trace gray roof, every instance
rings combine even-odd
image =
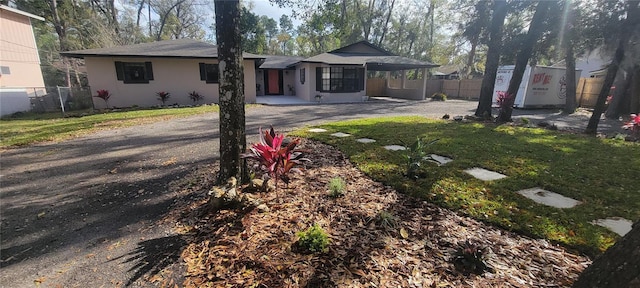
[[[91,56],[98,57],[167,57],[190,58],[217,58],[217,46],[212,44],[196,40],[188,39],[178,39],[176,40],[170,40],[130,45],[113,47],[61,52],[61,55],[69,57],[82,58]],[[259,59],[264,57],[253,54],[244,52],[242,56],[246,59]]]
[[[286,56],[281,56],[263,55],[265,61],[258,67],[261,69],[284,69],[289,68],[304,59],[304,57]]]
[[[388,71],[421,68],[431,68],[441,66],[429,62],[412,59],[405,57],[392,55],[386,56],[376,56],[351,53],[324,53],[303,60],[302,62],[321,63],[332,65],[354,65],[367,66],[368,70],[379,71]]]

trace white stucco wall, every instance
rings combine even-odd
[[[296,94],[296,85],[295,81],[299,79],[299,75],[296,75],[297,70],[284,70],[283,73],[283,90],[284,95],[291,96],[295,96]]]
[[[162,103],[157,98],[156,93],[162,91],[172,94],[166,104],[190,105],[194,103],[188,97],[188,92],[195,91],[204,96],[204,100],[200,104],[218,103],[219,95],[219,84],[208,84],[204,81],[200,80],[199,63],[217,64],[217,59],[154,58],[92,57],[87,57],[85,60],[89,84],[92,90],[92,94],[97,95],[96,90],[107,89],[112,95],[108,103],[113,107],[130,107],[134,105],[145,107],[155,106]],[[114,61],[131,62],[152,62],[154,78],[147,83],[127,83],[117,80]],[[254,60],[244,60],[245,103],[255,103],[256,91],[256,82]],[[105,104],[102,99],[94,98],[94,104],[96,108],[104,108]]]
[[[364,89],[362,91],[349,93],[335,93],[321,92],[316,90],[316,67],[329,67],[329,65],[312,63],[302,63],[297,65],[296,70],[296,92],[298,97],[307,101],[316,101],[315,95],[322,95],[321,102],[326,103],[345,103],[360,102],[364,101],[362,96],[366,96],[366,80]],[[304,84],[301,84],[299,80],[300,68],[305,68],[306,72],[306,80]],[[341,67],[339,66],[331,66],[334,67]],[[347,67],[353,67],[352,65]],[[366,76],[366,69],[365,74]]]

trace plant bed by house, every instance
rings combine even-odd
[[[500,229],[436,206],[422,199],[398,193],[392,188],[372,180],[352,165],[345,155],[331,146],[303,139],[300,148],[309,152],[304,155],[311,160],[301,174],[292,174],[288,190],[280,186],[276,191],[253,194],[269,206],[269,212],[261,212],[256,209],[225,210],[214,213],[207,212],[207,191],[213,186],[215,167],[208,166],[170,185],[171,189],[188,195],[165,221],[174,222],[188,244],[182,254],[186,269],[185,287],[231,286],[237,287],[389,287],[431,286],[437,284],[452,287],[477,286],[525,287],[569,286],[590,262],[588,258],[573,254],[545,240],[535,240]],[[468,241],[485,247],[483,261],[490,269],[479,275],[457,268],[456,264],[462,243]],[[301,232],[315,224],[327,232],[329,240],[327,249],[309,253],[296,248]],[[329,183],[337,177],[345,180],[346,188],[340,197],[330,197]]]

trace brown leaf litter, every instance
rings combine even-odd
[[[312,160],[301,174],[293,174],[288,190],[281,186],[274,192],[254,194],[270,207],[270,212],[260,213],[255,209],[249,209],[206,213],[206,193],[213,185],[215,167],[209,165],[173,186],[186,194],[198,195],[178,204],[179,208],[164,220],[174,222],[189,244],[182,253],[186,271],[184,286],[189,287],[563,287],[570,286],[591,262],[587,257],[573,254],[563,248],[540,239],[532,239],[488,225],[419,199],[400,194],[394,190],[370,179],[350,163],[342,153],[330,146],[304,139],[300,148],[310,152],[305,156]],[[479,275],[461,273],[454,267],[453,258],[459,243],[468,240],[488,247],[485,259],[492,271]],[[306,229],[317,222],[330,236],[331,243],[328,252],[321,254],[301,254],[295,248],[296,232]],[[348,185],[344,197],[334,198],[328,197],[327,184],[333,177],[342,177]],[[380,212],[385,216],[387,221],[380,221]]]

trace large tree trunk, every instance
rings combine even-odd
[[[566,1],[564,8],[567,14],[566,16],[565,33],[563,41],[565,51],[566,73],[566,102],[564,108],[564,112],[570,114],[574,113],[577,107],[577,101],[576,97],[577,89],[576,84],[575,61],[574,48],[573,50],[574,40],[574,34],[573,27],[575,19],[575,14],[571,1]]]
[[[608,68],[604,83],[596,101],[596,105],[585,131],[586,134],[594,135],[597,133],[597,129],[601,115],[604,111],[605,107],[606,98],[609,94],[611,87],[621,64],[624,58],[625,50],[625,45],[627,45],[632,31],[636,30],[639,23],[640,15],[640,1],[627,1],[627,17],[624,22],[614,58]]]
[[[539,2],[529,27],[525,41],[522,44],[518,53],[515,66],[512,77],[511,77],[507,91],[507,95],[512,95],[514,98],[517,93],[530,57],[533,51],[534,46],[544,30],[544,23],[547,13],[552,2],[550,1],[542,1]],[[511,122],[512,109],[503,109],[499,115],[497,121],[500,122]]]
[[[629,112],[635,114],[640,114],[640,65],[636,65],[634,68],[632,79],[631,95],[630,106]]]
[[[496,75],[499,64],[500,52],[502,40],[502,32],[504,24],[504,20],[506,16],[508,8],[506,0],[496,0],[493,6],[493,13],[489,29],[490,37],[486,59],[486,63],[485,67],[484,76],[482,83],[478,106],[475,113],[477,117],[491,116],[491,108]]]
[[[240,158],[240,154],[245,152],[246,148],[244,97],[244,82],[243,65],[240,30],[239,26],[240,16],[240,5],[239,0],[215,0],[216,35],[218,50],[219,69],[220,73],[219,95],[220,114],[219,118],[220,132],[220,169],[218,183],[224,183],[233,176],[242,183],[246,182],[246,162]]]
[[[588,267],[582,272],[577,281],[573,284],[572,288],[608,288],[631,287],[640,287],[640,222],[636,222],[633,229],[600,256]]]
[[[629,104],[630,99],[629,94],[631,86],[631,80],[633,76],[629,71],[620,71],[624,73],[618,73],[617,79],[614,82],[615,90],[612,98],[607,108],[605,113],[605,117],[609,119],[617,119],[624,113],[628,113]]]

